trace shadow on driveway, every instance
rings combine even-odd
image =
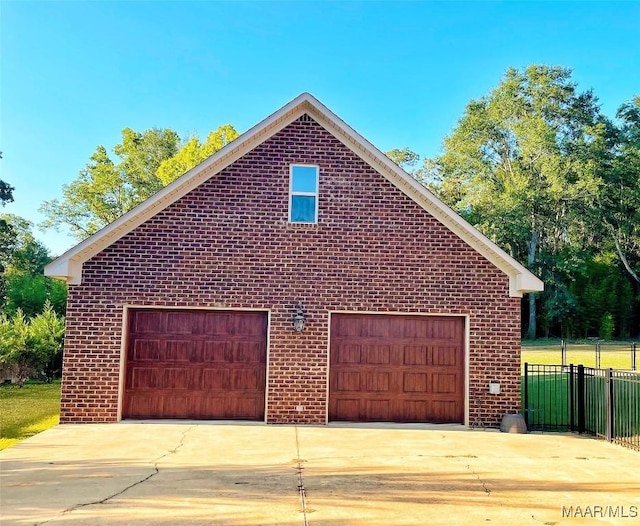
[[[0,522],[3,526],[36,524],[101,525],[237,525],[323,525],[356,524],[370,525],[449,524],[576,524],[576,518],[564,515],[570,509],[600,506],[617,510],[617,516],[590,517],[611,524],[636,523],[640,518],[640,455],[610,444],[571,435],[512,435],[495,432],[412,426],[304,427],[287,426],[124,423],[58,426],[0,453]]]

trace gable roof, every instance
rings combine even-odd
[[[523,293],[543,290],[543,282],[456,213],[309,93],[303,93],[296,98],[148,199],[63,254],[45,267],[45,275],[64,280],[71,284],[81,284],[83,263],[210,178],[303,115],[307,114],[404,193],[502,271],[509,276],[509,291],[511,297],[521,297]]]

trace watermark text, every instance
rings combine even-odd
[[[639,507],[634,505],[628,506],[594,505],[576,505],[566,506],[562,505],[561,512],[563,518],[637,518],[639,515]]]

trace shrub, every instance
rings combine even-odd
[[[0,365],[11,368],[16,377],[21,388],[25,381],[36,373],[43,375],[48,382],[59,370],[58,366],[62,352],[64,333],[64,319],[56,314],[51,304],[47,303],[43,312],[28,322],[24,314],[20,309],[10,319],[5,315],[0,315]]]

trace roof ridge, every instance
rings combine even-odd
[[[511,296],[519,297],[525,292],[543,290],[543,283],[522,265],[462,218],[430,191],[413,178],[371,143],[330,110],[310,93],[304,92],[264,119],[195,167],[111,223],[67,251],[45,267],[45,275],[65,280],[70,284],[80,284],[82,279],[82,267],[83,263],[207,180],[302,116],[307,115],[330,133],[429,213],[497,267],[509,276]]]

